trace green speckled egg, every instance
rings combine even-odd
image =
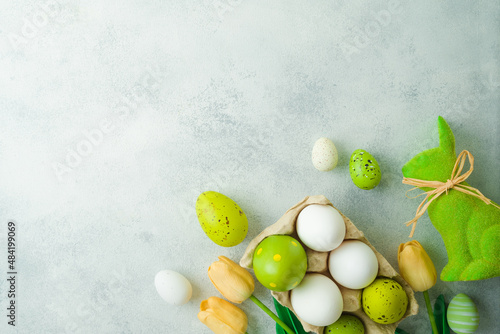
[[[398,321],[405,315],[408,304],[408,298],[406,293],[400,284],[394,280],[383,277],[379,277],[371,284],[362,291],[362,302],[363,310],[372,321],[382,324],[390,324]]]
[[[355,316],[347,314],[343,314],[336,322],[326,327],[323,334],[364,334],[365,330],[364,326],[360,319]]]
[[[448,307],[447,312],[447,318],[449,327],[456,333],[471,333],[475,332],[479,325],[479,314],[477,309],[473,301],[465,294],[462,293],[455,296],[451,301]]]
[[[246,236],[248,229],[248,221],[246,216],[242,209],[230,198],[220,193],[213,191],[208,191],[201,194],[196,201],[196,210],[199,222],[203,230],[212,241],[221,246],[230,247],[237,245],[243,241]]]
[[[349,169],[351,178],[354,184],[358,187],[365,190],[369,190],[375,188],[379,183],[381,179],[381,171],[379,166],[375,158],[371,154],[366,151],[361,149],[357,149],[352,153],[349,164]]]

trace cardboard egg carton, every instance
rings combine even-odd
[[[382,276],[390,278],[398,282],[404,289],[408,297],[408,306],[405,314],[401,320],[392,324],[379,324],[373,321],[364,313],[361,303],[361,299],[362,289],[356,290],[349,289],[337,284],[342,294],[343,300],[343,311],[356,316],[363,322],[366,334],[393,334],[399,322],[407,317],[418,313],[418,304],[414,296],[414,292],[409,285],[396,271],[388,262],[368,241],[360,230],[345,216],[338,210],[343,217],[346,228],[345,240],[354,239],[361,241],[368,245],[374,252],[377,258],[379,266],[379,270],[377,276]],[[271,235],[289,235],[299,240],[296,232],[295,225],[297,217],[301,210],[307,206],[312,204],[329,205],[336,209],[328,199],[322,195],[305,197],[303,200],[291,208],[274,224],[265,229],[255,238],[250,242],[243,256],[240,261],[240,265],[246,268],[251,269],[255,249],[262,240]],[[329,252],[318,252],[310,249],[302,244],[306,251],[308,263],[307,273],[320,273],[328,277],[333,280],[328,269],[328,260]],[[272,291],[272,294],[279,303],[288,308],[295,313],[292,307],[290,299],[290,291],[282,292]],[[318,334],[323,334],[324,327],[313,326],[305,322],[297,316],[306,331]]]

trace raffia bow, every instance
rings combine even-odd
[[[499,209],[500,207],[487,198],[476,188],[461,184],[463,182],[469,177],[473,170],[474,158],[470,152],[464,149],[458,156],[456,161],[450,178],[446,182],[422,180],[404,177],[402,183],[416,186],[406,192],[406,197],[408,192],[412,191],[421,187],[435,188],[426,192],[425,191],[426,196],[417,209],[415,217],[406,223],[406,227],[413,224],[409,238],[413,237],[418,219],[424,214],[431,203],[443,193],[447,194],[449,189],[453,189],[478,198],[487,204],[492,205]],[[460,176],[467,158],[469,158],[470,167],[468,171]]]

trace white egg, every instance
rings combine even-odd
[[[192,287],[190,282],[182,275],[174,271],[168,270],[162,270],[156,274],[155,279],[155,286],[158,293],[167,303],[174,305],[182,305],[188,302],[192,295]]]
[[[378,270],[378,263],[376,255],[368,245],[358,240],[346,240],[337,248],[330,253],[329,262],[329,270],[333,278],[340,284],[345,287],[352,289],[361,289],[371,284],[377,276]]]
[[[338,160],[338,153],[336,148],[333,142],[327,138],[323,137],[318,139],[315,143],[313,147],[312,154],[312,161],[315,168],[320,171],[328,171],[333,169],[337,166]]]
[[[332,280],[325,276],[320,274],[307,274],[298,286],[291,291],[291,303],[294,310],[301,319],[310,324],[316,326],[326,326],[331,324],[338,320],[342,313],[343,307],[343,301],[341,293],[337,285]]]
[[[307,247],[320,252],[328,252],[338,247],[342,242],[345,236],[346,227],[342,215],[335,209],[328,205],[320,205],[315,204],[305,207],[299,214],[296,223],[296,230],[300,239]]]

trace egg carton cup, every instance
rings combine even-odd
[[[297,216],[306,206],[314,204],[333,206],[342,216],[346,227],[346,232],[344,240],[358,240],[368,245],[374,252],[377,258],[379,266],[377,277],[380,276],[390,278],[396,281],[402,286],[408,297],[408,307],[402,319],[395,323],[391,324],[379,324],[370,319],[364,312],[362,308],[361,299],[362,289],[355,290],[346,288],[336,282],[341,292],[343,300],[343,311],[356,316],[363,322],[366,334],[393,334],[399,322],[408,317],[418,313],[418,304],[414,296],[414,292],[407,282],[403,279],[389,263],[368,241],[364,236],[363,232],[357,229],[350,219],[337,210],[325,196],[321,195],[316,196],[308,196],[291,208],[274,224],[266,228],[256,237],[250,242],[243,256],[240,261],[240,265],[248,269],[252,269],[253,256],[255,249],[262,240],[271,235],[289,235],[300,241],[295,228]],[[307,273],[319,273],[324,275],[335,281],[330,274],[328,267],[328,260],[329,252],[318,252],[308,248],[302,243],[301,243],[306,251],[308,264]],[[295,312],[292,307],[290,297],[291,291],[279,292],[271,291],[274,298],[282,305],[290,309],[297,317],[301,322],[306,331],[318,334],[323,334],[324,327],[314,326],[302,320]]]

